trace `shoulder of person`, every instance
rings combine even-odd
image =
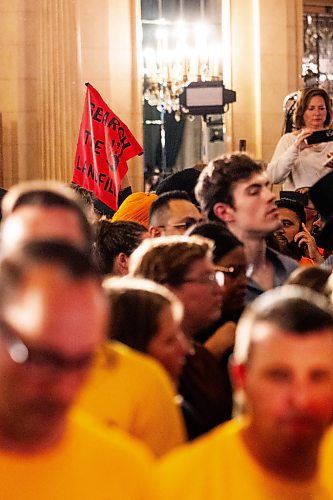
[[[278,262],[283,265],[288,272],[292,272],[293,271],[297,268],[299,267],[299,263],[293,259],[288,256],[285,255],[280,252],[275,250],[270,247],[267,247],[267,256],[269,260],[274,260]]]
[[[294,132],[289,132],[284,134],[280,137],[279,141],[280,145],[281,143],[287,146],[291,145],[292,144],[296,141],[297,135],[300,132],[298,131],[292,131]]]

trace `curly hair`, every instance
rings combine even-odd
[[[196,197],[200,204],[202,212],[205,213],[209,220],[217,221],[219,219],[215,216],[214,209],[215,204],[219,202],[226,203],[232,207],[234,206],[233,191],[235,184],[239,181],[243,181],[248,179],[255,174],[259,174],[263,172],[263,165],[249,157],[248,155],[240,153],[234,153],[229,155],[224,155],[213,160],[201,173],[195,190]]]

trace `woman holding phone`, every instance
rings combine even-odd
[[[295,190],[303,186],[311,186],[320,178],[330,172],[333,167],[333,142],[327,142],[318,143],[309,145],[306,139],[315,132],[327,129],[331,123],[332,117],[332,113],[330,99],[325,90],[318,88],[309,88],[301,90],[297,100],[293,119],[295,128],[294,132],[284,134],[280,139],[277,145],[272,159],[267,168],[267,174],[271,183],[276,184],[283,183],[283,190]]]

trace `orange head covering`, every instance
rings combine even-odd
[[[115,213],[112,218],[112,222],[122,220],[132,221],[137,222],[143,225],[148,228],[149,226],[149,210],[152,203],[157,199],[157,195],[152,193],[147,194],[142,192],[137,192],[128,196],[123,202]]]

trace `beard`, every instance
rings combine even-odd
[[[39,400],[37,401],[30,401],[29,404],[24,404],[16,407],[15,412],[15,419],[12,414],[9,418],[5,418],[2,424],[3,430],[9,440],[23,445],[27,445],[39,442],[41,444],[53,435],[58,434],[60,428],[62,428],[66,419],[68,410],[68,406],[59,402],[55,402],[48,400]]]
[[[274,248],[278,250],[281,253],[293,259],[298,261],[304,256],[304,252],[302,247],[299,247],[297,243],[293,241],[292,242],[288,242],[288,241],[283,235],[275,236],[277,235],[272,235],[272,239],[273,239],[275,243]]]

